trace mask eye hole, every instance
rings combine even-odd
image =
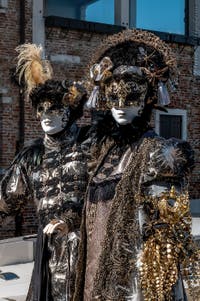
[[[50,112],[59,110],[59,107],[55,105],[53,105],[49,107],[48,110]]]
[[[40,107],[37,107],[37,112],[40,113],[43,111],[43,107],[42,106],[38,106]]]

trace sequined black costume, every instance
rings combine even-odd
[[[88,178],[87,171],[87,160],[88,152],[87,145],[81,144],[84,134],[74,124],[71,129],[66,131],[58,139],[46,136],[44,140],[39,140],[23,150],[14,161],[3,179],[1,185],[1,201],[6,203],[6,213],[2,213],[3,218],[10,214],[14,215],[27,201],[34,201],[37,207],[39,222],[38,238],[37,239],[35,264],[33,278],[33,284],[34,300],[71,300],[74,288],[75,266],[77,256],[79,237],[79,231],[84,194],[86,187]],[[64,235],[58,232],[50,237],[43,235],[43,228],[53,219],[64,221],[68,225],[69,233]]]
[[[26,91],[40,121],[45,137],[36,141],[22,150],[14,160],[1,182],[0,215],[3,219],[10,215],[15,215],[28,201],[34,201],[37,209],[39,225],[36,246],[34,269],[27,300],[40,301],[69,301],[73,298],[75,278],[75,268],[77,259],[79,239],[79,234],[84,195],[88,179],[87,163],[88,159],[88,146],[86,140],[87,127],[78,128],[74,122],[82,116],[86,93],[80,84],[63,81],[56,81],[51,79],[51,69],[48,61],[42,61],[41,54],[42,48],[32,44],[26,44],[18,47],[18,60],[17,69],[20,80],[23,76]]]

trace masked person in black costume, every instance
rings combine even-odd
[[[92,301],[96,300],[103,301],[145,301],[187,301],[182,279],[184,274],[189,282],[189,287],[193,293],[191,279],[195,280],[199,271],[197,266],[198,254],[190,232],[191,220],[189,211],[188,186],[188,180],[193,164],[193,153],[188,143],[174,138],[167,140],[156,135],[149,124],[150,119],[153,108],[164,110],[164,105],[169,104],[169,95],[165,86],[169,83],[173,84],[176,72],[176,61],[169,47],[156,36],[148,32],[136,30],[128,30],[121,33],[108,37],[103,43],[95,55],[91,69],[89,82],[93,87],[91,95],[88,101],[88,106],[105,111],[99,115],[95,125],[94,148],[99,158],[96,169],[91,179],[87,190],[85,211],[82,226],[82,239],[78,269],[77,291],[74,300]]]
[[[69,84],[51,79],[51,68],[48,62],[41,59],[42,48],[32,44],[26,44],[16,48],[19,53],[17,68],[20,78],[24,79],[25,87],[34,108],[41,123],[42,128],[45,134],[44,139],[39,139],[24,148],[16,157],[7,171],[1,183],[0,214],[3,221],[8,216],[20,211],[28,201],[34,201],[37,208],[39,223],[36,247],[34,270],[27,300],[42,301],[68,301],[73,299],[75,272],[79,240],[79,231],[84,194],[88,178],[87,168],[88,150],[87,144],[83,142],[85,138],[85,129],[77,127],[75,121],[82,115],[85,98],[85,91],[80,84],[76,83]]]

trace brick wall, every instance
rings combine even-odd
[[[19,90],[15,83],[11,81],[12,68],[14,67],[15,48],[19,43],[20,39],[19,34],[19,1],[9,0],[9,6],[5,14],[0,12],[0,168],[3,170],[8,167],[16,152],[16,146],[20,136],[19,129]],[[81,79],[84,75],[85,70],[90,61],[92,55],[106,34],[99,34],[53,27],[45,29],[46,40],[45,42],[46,54],[52,61],[55,79],[61,79],[65,78],[70,79],[77,80]],[[193,46],[178,44],[171,44],[171,46],[176,53],[180,75],[179,80],[179,88],[172,96],[172,103],[171,107],[183,109],[187,110],[188,140],[195,151],[196,165],[192,176],[191,193],[191,198],[200,198],[200,185],[198,184],[200,179],[200,148],[199,144],[200,138],[200,78],[193,76],[193,64],[195,48]],[[30,105],[26,102],[25,107],[25,141],[43,136],[40,126]],[[22,231],[23,235],[35,232],[37,227],[37,219],[35,213],[35,209],[33,205],[27,204],[24,213],[24,219]],[[25,38],[26,42],[32,42],[32,0],[27,0],[25,3],[26,14],[25,21]],[[14,236],[14,223],[13,221],[6,226],[0,229],[0,238],[9,237]],[[57,55],[68,55],[68,62],[59,61],[61,57]],[[89,121],[86,117],[82,122]]]
[[[200,198],[200,159],[199,161],[200,155],[200,97],[200,77],[193,76],[193,64],[195,48],[191,46],[179,45],[171,45],[176,53],[177,57],[178,66],[180,74],[179,77],[179,84],[177,92],[172,96],[172,105],[173,107],[187,110],[187,140],[191,145],[195,152],[195,167],[191,179],[190,194],[191,198]]]

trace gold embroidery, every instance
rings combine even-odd
[[[141,286],[144,294],[145,301],[154,300],[161,301],[168,300],[172,300],[171,292],[173,286],[177,282],[179,274],[179,267],[181,266],[185,272],[186,280],[189,280],[188,284],[191,295],[192,295],[192,288],[194,280],[200,281],[197,277],[200,273],[200,266],[197,262],[199,255],[191,234],[190,235],[191,225],[191,219],[189,209],[189,201],[188,192],[179,194],[172,185],[171,190],[162,194],[160,197],[149,197],[147,202],[153,205],[153,210],[158,211],[159,219],[150,223],[145,227],[150,229],[149,230],[150,235],[144,244],[143,249],[139,263],[140,267]]]

